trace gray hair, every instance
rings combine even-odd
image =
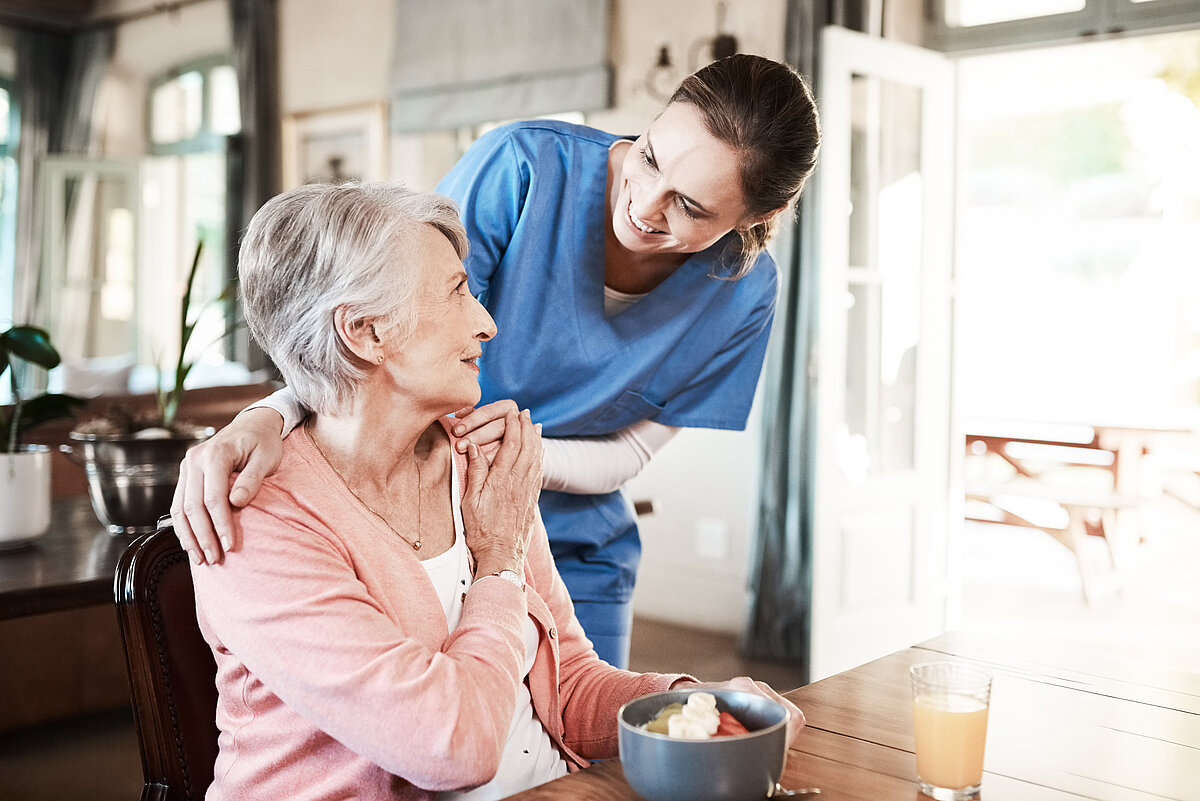
[[[422,266],[405,257],[420,227],[428,224],[445,236],[461,259],[467,254],[467,237],[454,202],[440,194],[416,192],[397,184],[370,182],[307,185],[274,197],[253,216],[240,247],[238,268],[243,309],[248,327],[258,343],[274,361],[301,404],[318,413],[332,413],[354,399],[368,366],[345,346],[335,329],[335,309],[344,308],[348,321],[370,320],[379,338],[407,339],[415,326],[414,300]]]

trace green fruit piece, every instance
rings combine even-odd
[[[681,713],[684,705],[680,703],[674,703],[667,706],[646,726],[646,730],[664,735],[668,735],[668,720],[672,715]]]

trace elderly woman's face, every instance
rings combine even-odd
[[[417,323],[412,335],[399,347],[388,355],[384,364],[401,392],[416,395],[444,414],[478,402],[480,397],[478,360],[482,353],[481,344],[495,336],[496,327],[489,313],[470,293],[463,265],[449,241],[431,226],[422,226],[414,249],[404,252],[403,258],[421,265],[422,274],[416,297]]]

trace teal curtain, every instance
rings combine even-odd
[[[742,652],[753,658],[798,664],[804,684],[809,678],[811,618],[815,433],[818,423],[811,365],[817,328],[819,269],[817,262],[816,186],[820,180],[820,160],[802,195],[794,224],[782,232],[776,249],[782,280],[762,400],[764,422],[761,449],[761,477],[756,515],[755,548],[750,570],[751,611],[740,643]],[[859,0],[793,0],[788,5],[786,27],[786,60],[808,79],[815,92],[819,80],[821,31],[829,23],[860,30],[866,26],[864,4]]]
[[[226,240],[228,247],[225,257],[227,280],[237,279],[237,253],[241,235],[255,212],[268,200],[282,190],[281,162],[279,49],[278,12],[276,0],[227,0],[233,36],[231,59],[237,74],[242,132],[228,138],[226,153]],[[235,311],[231,309],[227,325],[235,332],[228,340],[232,358],[253,370],[268,370],[278,375],[272,362],[235,318]]]
[[[240,207],[241,224],[231,230],[241,231],[261,205],[282,190],[280,153],[279,42],[277,4],[275,0],[227,0],[233,38],[231,58],[237,74],[241,122],[240,147],[243,154]],[[236,246],[236,237],[230,236],[231,242]]]

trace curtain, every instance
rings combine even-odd
[[[782,279],[762,402],[764,418],[759,496],[756,510],[755,549],[750,568],[750,612],[740,645],[749,657],[799,663],[807,684],[811,625],[813,519],[816,407],[809,371],[817,329],[818,287],[816,193],[820,165],[801,196],[794,224],[781,233],[777,251]],[[866,24],[866,0],[791,0],[787,6],[785,59],[807,78],[815,92],[819,79],[821,30],[830,23],[861,30]]]
[[[92,117],[101,81],[111,59],[114,41],[113,29],[105,27],[69,34],[18,28],[16,38],[18,99],[20,114],[18,149],[18,195],[14,319],[47,324],[50,310],[43,308],[41,222],[37,218],[36,203],[40,164],[48,154],[87,155],[92,149]],[[72,214],[72,199],[68,198],[68,214]]]
[[[269,199],[282,190],[281,162],[277,0],[229,0],[229,11],[233,35],[232,59],[238,78],[241,124],[241,133],[229,139],[227,151],[227,235],[226,272],[230,281],[237,278],[236,256],[241,234],[256,211]],[[248,335],[243,327],[230,339],[234,352],[232,357],[252,370],[272,367],[270,361]],[[229,327],[234,328],[234,320],[229,320]]]
[[[610,0],[438,0],[400,0],[396,1],[395,38],[391,85],[391,128],[393,132],[428,131],[564,111],[588,111],[611,105],[611,69],[607,61]]]

